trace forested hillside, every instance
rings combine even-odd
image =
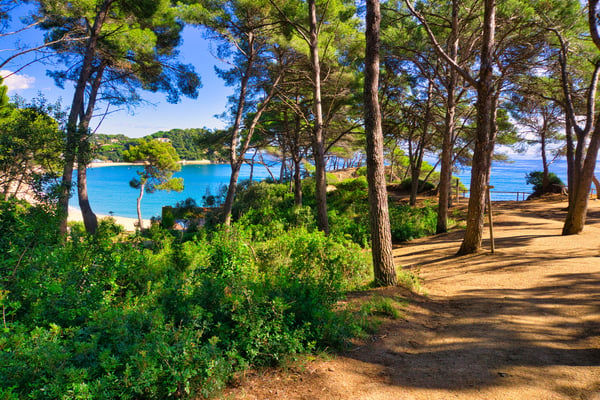
[[[146,136],[142,139],[167,139],[174,146],[181,160],[208,160],[214,162],[224,162],[224,155],[217,149],[204,147],[200,145],[200,139],[204,136],[211,133],[209,130],[202,128],[193,128],[189,129],[174,129],[167,131],[160,131]],[[106,160],[116,162],[122,162],[123,158],[122,153],[132,145],[138,144],[139,139],[130,138],[124,135],[114,135],[98,134],[93,136],[94,144],[95,158],[101,160]]]

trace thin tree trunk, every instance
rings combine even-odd
[[[440,177],[438,207],[438,212],[436,230],[436,234],[446,233],[448,229],[447,222],[451,198],[452,184],[452,154],[454,145],[456,106],[456,87],[458,84],[458,74],[454,68],[450,68],[449,73],[449,79],[447,87],[447,97],[444,133],[442,147]],[[452,28],[449,57],[457,62],[458,46],[458,2],[453,0],[452,5]]]
[[[543,131],[541,135],[541,155],[543,167],[542,184],[542,193],[547,193],[549,189],[549,169],[546,151],[546,146],[545,131]]]
[[[421,186],[419,181],[421,173],[424,154],[425,147],[430,124],[432,107],[431,104],[433,93],[433,83],[430,78],[428,88],[428,94],[424,119],[422,130],[416,152],[416,158],[411,175],[411,190],[409,203],[412,207],[416,205],[416,199]]]
[[[294,199],[295,205],[299,207],[302,206],[302,185],[301,170],[301,166],[300,159],[294,159]]]
[[[145,184],[141,183],[143,184],[140,184],[140,191],[139,195],[137,199],[137,206],[138,224],[140,231],[144,229],[143,225],[143,221],[141,209],[141,203],[144,193],[145,188]]]
[[[308,0],[309,14],[310,56],[313,72],[314,117],[313,144],[313,155],[315,163],[315,174],[317,213],[317,222],[319,229],[327,235],[329,234],[329,226],[327,212],[327,205],[325,147],[323,131],[323,121],[321,91],[321,76],[318,41],[319,35],[317,23],[316,0]]]
[[[224,225],[229,226],[231,225],[231,218],[232,214],[233,202],[237,188],[237,184],[241,167],[241,163],[236,163],[231,165],[232,170],[231,173],[229,185],[224,205]]]
[[[287,159],[285,151],[283,151],[281,165],[279,177],[279,183],[282,183],[284,180],[286,169],[286,165]]]
[[[574,176],[574,152],[573,129],[570,118],[566,118],[565,131],[566,135],[567,153],[567,176],[568,198],[568,203],[569,205],[573,203],[573,195],[575,191]]]
[[[367,142],[367,165],[369,208],[369,216],[371,231],[373,266],[376,286],[392,286],[397,284],[397,278],[393,258],[384,162],[383,153],[383,140],[381,114],[378,95],[379,75],[379,32],[381,16],[379,0],[367,0],[365,73],[364,96],[365,130]]]

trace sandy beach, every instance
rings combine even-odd
[[[131,232],[135,232],[136,228],[137,218],[132,218],[116,216],[112,216],[116,223],[123,226],[126,231]],[[73,207],[69,207],[68,222],[82,222],[83,220],[81,212],[79,209]],[[143,219],[144,227],[147,228],[150,226],[150,219]],[[97,214],[98,219],[106,218],[111,216]]]

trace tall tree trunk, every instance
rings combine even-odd
[[[587,211],[589,194],[594,173],[600,140],[600,122],[597,118],[595,110],[598,80],[600,76],[600,62],[596,63],[594,73],[588,90],[587,99],[586,124],[583,129],[578,125],[571,93],[570,79],[567,68],[567,60],[568,50],[566,42],[559,32],[554,30],[560,42],[559,62],[561,70],[561,83],[565,100],[564,106],[567,117],[566,129],[567,139],[568,182],[569,186],[569,206],[562,233],[564,235],[579,234],[584,228]],[[596,47],[600,50],[600,38],[597,22],[597,10],[598,0],[590,0],[588,6],[588,22],[592,39]],[[587,140],[593,127],[593,131],[586,151]],[[574,146],[573,134],[575,134],[577,142]]]
[[[589,143],[585,158],[581,164],[576,158],[576,164],[582,165],[579,170],[575,182],[575,193],[573,193],[573,203],[569,207],[562,233],[564,235],[578,234],[583,230],[587,214],[588,200],[595,169],[600,142],[600,120],[596,122],[595,128]]]
[[[327,212],[327,192],[325,152],[325,146],[323,130],[323,119],[321,93],[321,70],[320,66],[318,41],[319,37],[316,7],[316,0],[308,0],[309,14],[310,58],[313,71],[313,84],[314,110],[313,149],[313,155],[315,163],[315,171],[317,214],[317,222],[319,229],[328,235],[329,233],[329,226]]]
[[[251,185],[253,181],[254,168],[255,164],[255,158],[257,154],[258,150],[255,150],[255,151],[251,159],[250,168],[249,185]]]
[[[542,193],[547,193],[549,189],[549,169],[546,151],[546,146],[545,129],[541,135],[541,141],[540,139],[541,147],[541,155],[543,167],[542,184]]]
[[[94,21],[87,44],[81,70],[75,90],[67,123],[66,132],[66,140],[64,154],[64,165],[59,200],[59,209],[61,214],[60,231],[63,236],[67,234],[67,224],[69,200],[71,194],[73,173],[80,133],[78,123],[79,116],[84,107],[86,86],[91,75],[99,36],[110,7],[114,0],[104,0]]]
[[[568,203],[571,204],[573,203],[573,195],[575,191],[574,188],[574,154],[573,127],[571,123],[571,119],[567,117],[565,126],[566,140],[567,152],[566,156],[567,160],[567,176],[568,198]]]
[[[89,126],[95,107],[96,101],[106,63],[102,62],[98,68],[90,89],[87,108],[85,114],[80,115],[80,128],[79,126],[80,136],[77,154],[78,172],[78,178],[77,185],[79,205],[81,210],[86,232],[92,235],[96,233],[98,225],[97,217],[91,207],[88,196],[87,187],[87,167],[90,161],[91,153],[89,142]]]
[[[294,159],[294,201],[295,205],[299,207],[302,206],[302,190],[301,167],[301,159]]]
[[[383,143],[382,124],[378,94],[379,78],[379,33],[381,16],[379,0],[367,0],[366,27],[365,81],[364,88],[364,108],[365,128],[367,143],[367,166],[369,209],[369,216],[371,231],[373,265],[376,286],[392,286],[397,284],[397,278],[393,258],[387,194],[383,153]]]
[[[224,205],[224,225],[228,226],[231,225],[231,220],[233,204],[237,187],[237,184],[241,167],[241,163],[231,164],[231,170],[232,168],[227,194]]]
[[[145,187],[145,183],[141,183],[140,186],[140,191],[139,195],[137,199],[137,206],[138,224],[140,231],[144,229],[143,225],[143,221],[141,209],[141,203],[144,193]]]
[[[283,182],[286,174],[286,169],[287,157],[285,151],[283,151],[282,155],[282,159],[281,164],[279,178],[278,182],[281,183]]]
[[[456,88],[458,84],[458,72],[453,68],[449,68],[449,78],[447,86],[447,96],[445,122],[442,147],[440,177],[438,207],[438,212],[436,230],[436,234],[446,233],[448,229],[447,223],[452,189],[452,154],[454,146],[456,106]],[[458,0],[453,0],[452,5],[452,30],[450,39],[449,54],[450,58],[457,61],[458,48],[459,44],[458,39]]]
[[[419,181],[421,173],[424,154],[429,128],[431,121],[431,111],[432,107],[431,105],[433,93],[433,83],[430,78],[428,88],[428,94],[422,130],[415,155],[415,161],[412,169],[411,170],[411,190],[409,203],[412,207],[416,205],[416,199],[421,186]]]
[[[479,77],[477,84],[477,122],[476,137],[471,175],[470,195],[468,207],[467,224],[465,236],[457,255],[471,254],[480,250],[483,232],[486,188],[489,182],[489,175],[491,167],[491,159],[495,142],[496,126],[496,104],[493,83],[493,52],[495,41],[495,0],[484,0],[484,18],[483,37]]]
[[[246,66],[240,85],[236,113],[232,130],[232,137],[229,150],[230,160],[230,164],[232,172],[224,205],[223,206],[223,221],[224,225],[229,226],[231,222],[231,215],[239,173],[239,169],[241,165],[238,160],[238,148],[240,131],[244,112],[249,81],[254,60],[253,36],[250,33],[249,40],[248,60]],[[242,152],[241,157],[245,156]]]

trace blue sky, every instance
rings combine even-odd
[[[124,134],[131,137],[139,137],[163,130],[178,128],[223,128],[226,124],[214,116],[222,113],[227,108],[227,98],[232,92],[233,88],[225,87],[214,71],[214,66],[217,62],[210,52],[209,43],[203,38],[199,29],[192,27],[186,27],[183,33],[183,43],[180,49],[180,61],[194,65],[201,78],[203,86],[197,99],[182,98],[181,103],[169,105],[164,94],[147,92],[141,92],[143,99],[150,103],[139,106],[131,113],[126,110],[111,109],[111,113],[104,119],[97,132],[111,134]],[[46,76],[46,72],[54,66],[36,63],[26,67],[16,75],[6,78],[5,83],[9,88],[9,96],[17,94],[29,100],[41,92],[48,99],[54,101],[60,98],[64,108],[68,108],[72,99],[73,86],[66,84],[64,90],[57,87],[52,79]],[[4,50],[14,48],[17,40],[26,45],[40,44],[43,40],[43,32],[39,30],[29,30],[25,34],[0,37],[0,62],[7,58],[11,51]],[[1,69],[0,76],[6,76],[32,59],[22,56]],[[104,113],[106,105],[99,106],[98,114]],[[95,129],[99,121],[98,117],[91,125],[91,129]],[[19,19],[15,15],[12,26],[18,26]]]

